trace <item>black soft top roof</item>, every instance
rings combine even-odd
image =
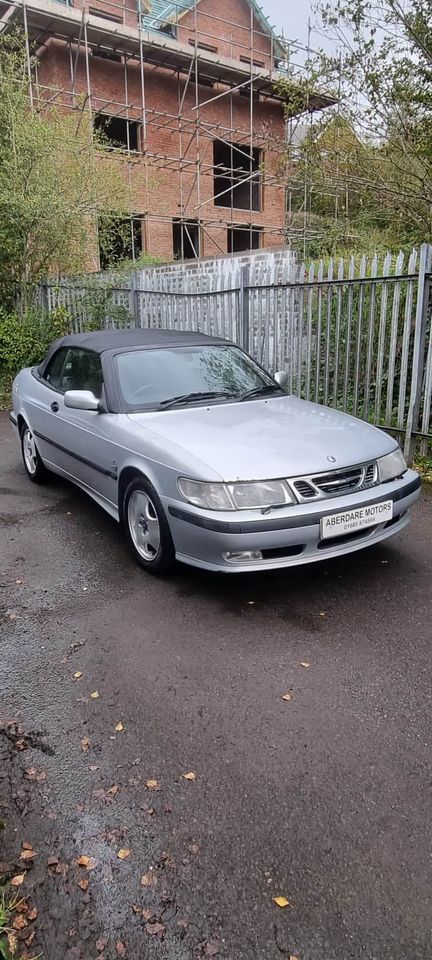
[[[174,347],[187,345],[191,346],[203,344],[221,344],[229,342],[217,337],[211,337],[195,331],[183,331],[164,329],[151,329],[110,330],[73,334],[67,335],[54,341],[51,345],[47,355],[38,368],[38,372],[42,376],[50,359],[57,350],[62,347],[82,347],[100,354],[110,351],[124,350],[132,348],[152,348],[164,345]]]

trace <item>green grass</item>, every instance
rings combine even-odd
[[[19,913],[20,909],[25,902],[24,898],[17,896],[11,896],[6,888],[1,891],[0,896],[0,960],[22,960],[22,956],[18,954],[18,942],[16,936],[16,932],[12,926],[14,914]],[[43,954],[39,954],[38,957],[34,957],[33,960],[41,960]]]
[[[423,481],[432,484],[432,457],[426,457],[418,456],[415,461],[414,466],[421,476]]]

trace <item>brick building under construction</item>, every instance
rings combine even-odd
[[[142,251],[172,259],[209,256],[283,244],[285,237],[286,201],[286,115],[284,98],[274,90],[278,80],[287,74],[288,49],[276,36],[255,0],[111,0],[28,0],[1,0],[2,27],[21,22],[32,49],[37,49],[37,88],[50,101],[69,108],[85,103],[92,115],[94,126],[102,128],[125,160],[133,200],[128,237],[118,255],[137,257]],[[305,110],[323,109],[329,99],[319,93],[308,98]],[[103,267],[95,241],[93,268]]]

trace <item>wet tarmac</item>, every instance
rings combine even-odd
[[[350,960],[428,960],[432,957],[431,784],[432,494],[426,490],[405,533],[383,545],[333,562],[262,575],[224,578],[179,566],[169,579],[154,580],[133,564],[117,524],[70,484],[56,480],[44,487],[32,486],[24,474],[13,429],[4,414],[0,418],[0,814],[7,826],[1,860],[17,858],[22,839],[31,842],[38,855],[24,885],[39,909],[33,953],[43,949],[45,960],[112,960],[120,955],[135,960],[191,960],[212,956],[233,960]],[[92,857],[91,871],[76,864],[80,856]],[[290,906],[280,909],[272,899],[285,896]],[[118,850],[132,851],[121,861]]]

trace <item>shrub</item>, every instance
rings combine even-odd
[[[62,308],[58,308],[49,314],[35,309],[30,310],[21,315],[17,313],[8,313],[0,308],[0,406],[10,406],[10,391],[13,378],[22,367],[35,365],[42,360],[50,344],[54,339],[63,335],[68,332],[69,324],[69,314]]]

